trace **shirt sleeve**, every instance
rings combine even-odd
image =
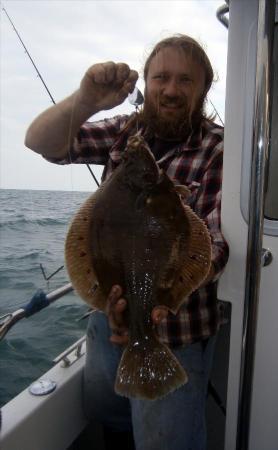
[[[215,149],[215,155],[209,164],[204,174],[201,184],[200,194],[198,196],[194,209],[198,216],[203,219],[207,226],[211,236],[212,244],[212,263],[214,264],[215,274],[214,281],[218,279],[226,264],[229,256],[229,248],[221,230],[221,194],[222,178],[223,156],[223,143],[221,142]]]
[[[93,164],[106,165],[109,158],[109,152],[120,132],[127,122],[128,118],[128,115],[115,116],[115,117],[94,122],[85,122],[80,128],[73,142],[72,146],[70,146],[66,157],[62,158],[56,158],[44,157],[47,161],[61,165],[74,163],[75,164]]]

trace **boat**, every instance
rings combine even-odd
[[[230,258],[219,283],[218,296],[227,318],[216,349],[218,362],[213,369],[214,382],[210,385],[208,428],[213,427],[213,439],[208,441],[208,450],[277,450],[278,434],[277,420],[278,414],[278,361],[276,347],[276,333],[278,313],[277,288],[278,264],[278,202],[277,198],[278,136],[278,0],[257,0],[247,1],[229,0],[217,10],[217,16],[229,32],[228,44],[225,122],[225,141],[222,211],[222,228],[230,246]],[[88,424],[83,412],[81,399],[82,377],[86,351],[85,336],[56,358],[54,367],[2,408],[1,450],[51,450],[104,449],[103,430],[95,424]]]

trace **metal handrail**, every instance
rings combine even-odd
[[[7,333],[18,321],[35,313],[46,307],[53,302],[57,300],[68,293],[74,290],[74,289],[71,283],[67,283],[66,285],[62,286],[47,294],[46,295],[43,291],[39,291],[40,294],[42,294],[42,299],[38,298],[36,299],[32,298],[30,302],[14,312],[8,313],[0,317],[0,341],[4,338]]]
[[[270,74],[274,31],[275,0],[258,0],[257,56],[256,67],[256,77],[254,111],[253,140],[252,144],[251,179],[249,209],[249,224],[246,269],[243,330],[240,380],[236,450],[248,450],[250,425],[251,403],[253,383],[254,363],[259,295],[261,268],[261,259],[264,213],[266,177],[266,167],[268,155],[270,118],[271,78]]]
[[[229,5],[227,4],[219,7],[216,12],[217,19],[228,29],[229,27],[229,21],[227,17],[225,17],[225,13],[226,15],[229,11]],[[228,3],[227,1],[226,3]]]
[[[73,344],[63,352],[56,357],[53,361],[56,364],[60,362],[62,362],[63,367],[68,367],[74,362],[80,358],[84,353],[85,351],[82,354],[82,349],[83,345],[86,340],[86,335],[81,337],[78,341]],[[69,357],[73,352],[74,354],[74,359],[72,362]]]

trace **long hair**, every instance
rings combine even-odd
[[[204,107],[206,96],[212,84],[214,77],[214,73],[209,59],[203,48],[201,46],[197,41],[189,36],[181,34],[178,34],[164,39],[157,43],[147,58],[143,70],[145,83],[146,82],[150,64],[153,57],[162,49],[168,47],[172,47],[177,49],[181,49],[186,55],[186,56],[190,56],[203,68],[205,76],[205,81],[204,90],[201,96],[200,103],[201,114],[204,118],[206,115],[204,109]]]

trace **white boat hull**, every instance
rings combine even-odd
[[[67,449],[74,440],[86,426],[87,422],[82,409],[82,376],[85,359],[84,352],[73,364],[67,367],[62,367],[61,361],[57,364],[42,377],[45,379],[49,379],[53,381],[57,384],[56,388],[52,393],[41,396],[34,396],[26,389],[4,406],[2,412],[1,450],[60,450]]]

